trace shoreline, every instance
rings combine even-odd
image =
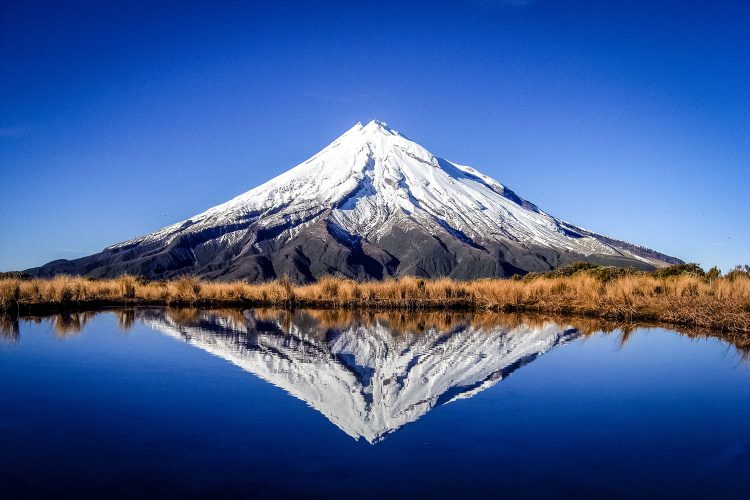
[[[575,313],[551,313],[547,311],[522,310],[500,311],[496,310],[463,308],[403,309],[364,307],[303,307],[289,308],[251,304],[171,304],[133,302],[129,303],[76,303],[61,307],[57,305],[46,305],[12,313],[0,314],[0,327],[6,332],[18,332],[18,322],[43,320],[49,318],[69,318],[61,324],[71,323],[73,333],[80,330],[76,325],[91,315],[110,313],[127,318],[147,310],[160,310],[176,319],[194,318],[201,314],[224,314],[234,317],[237,312],[251,310],[265,314],[282,314],[291,319],[297,315],[312,316],[322,322],[328,322],[330,327],[338,327],[350,320],[371,322],[377,319],[384,320],[389,324],[412,324],[416,332],[442,322],[478,321],[483,324],[494,321],[500,324],[520,324],[551,321],[560,324],[568,324],[588,335],[598,332],[609,334],[619,330],[624,340],[636,329],[664,329],[694,338],[715,338],[731,344],[745,357],[750,355],[750,335],[746,332],[724,330],[640,319],[615,319]]]
[[[336,278],[325,278],[313,284],[296,285],[286,280],[255,284],[244,282],[209,282],[187,277],[170,281],[144,282],[129,276],[105,280],[64,276],[47,279],[0,279],[0,313],[15,316],[127,307],[272,308],[287,309],[328,309],[414,312],[433,311],[528,313],[552,314],[628,322],[640,321],[734,333],[750,338],[750,278],[744,276],[709,280],[702,276],[686,275],[658,278],[651,275],[627,275],[605,280],[578,273],[561,277],[537,277],[527,280],[493,279],[464,282],[447,279],[428,280],[410,277],[384,281],[360,282]]]
[[[241,300],[222,300],[200,299],[192,301],[179,300],[163,301],[133,299],[111,300],[95,299],[64,302],[20,303],[15,307],[0,308],[0,314],[12,317],[36,316],[74,312],[96,312],[109,310],[148,307],[186,309],[190,308],[209,309],[231,309],[270,308],[290,311],[303,310],[373,312],[432,313],[436,312],[528,314],[545,314],[628,323],[633,322],[646,322],[669,325],[706,328],[720,332],[737,332],[750,334],[750,329],[742,328],[744,314],[740,311],[737,326],[722,324],[701,324],[691,319],[661,319],[659,312],[649,311],[603,311],[599,313],[589,310],[582,310],[572,306],[548,307],[525,304],[501,304],[489,306],[480,306],[471,302],[462,302],[416,301],[404,303],[374,302],[344,303],[328,300],[295,300],[291,302]],[[750,320],[750,315],[745,319]]]

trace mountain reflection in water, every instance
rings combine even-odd
[[[351,437],[374,443],[406,424],[415,421],[437,406],[471,396],[495,384],[548,350],[577,336],[577,330],[547,321],[536,326],[503,324],[497,321],[472,322],[469,316],[441,315],[374,315],[364,316],[319,312],[293,313],[251,310],[240,312],[146,310],[137,312],[137,318],[156,330],[180,339],[226,360],[282,389],[311,406]]]
[[[294,312],[264,309],[235,310],[155,309],[123,309],[114,311],[120,329],[127,330],[138,322],[228,361],[302,400],[351,437],[375,443],[404,425],[415,421],[436,407],[463,398],[469,398],[494,385],[550,349],[581,336],[614,328],[599,321],[576,318],[574,327],[565,320],[500,314],[368,312],[341,310],[306,310]],[[76,336],[96,312],[73,312],[51,316],[53,330],[58,337]],[[1,332],[5,340],[18,341],[18,322],[3,321]],[[622,343],[626,342],[633,328],[619,326]]]
[[[333,310],[306,311],[121,308],[97,313],[80,311],[40,317],[0,318],[0,432],[0,483],[7,498],[86,497],[309,497],[313,498],[406,497],[433,498],[476,497],[595,498],[745,498],[750,488],[750,400],[750,368],[746,337],[641,325],[609,323],[582,317],[455,313],[375,313]]]

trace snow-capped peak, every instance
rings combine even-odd
[[[397,132],[383,122],[372,120],[363,126],[360,122],[308,160],[262,185],[190,220],[220,224],[255,213],[264,225],[293,224],[308,220],[315,213],[327,213],[329,219],[340,232],[376,242],[395,225],[402,227],[421,226],[433,231],[445,230],[464,239],[478,242],[500,238],[508,238],[519,244],[534,244],[566,248],[588,254],[596,252],[614,253],[613,249],[592,238],[570,238],[557,220],[540,211],[498,182],[472,168],[437,157],[420,145]]]
[[[263,279],[280,275],[277,266],[290,266],[299,279],[310,280],[330,272],[352,277],[366,278],[413,273],[428,276],[448,275],[458,277],[506,276],[517,272],[546,270],[569,261],[588,259],[604,263],[659,266],[677,259],[587,231],[547,214],[499,182],[473,168],[437,156],[380,120],[372,120],[366,124],[358,123],[312,157],[263,184],[205,212],[151,234],[104,249],[115,252],[143,244],[147,257],[162,248],[170,252],[175,241],[177,255],[147,265],[148,272],[158,275],[179,273],[183,266],[211,276],[224,276],[225,268],[232,267],[230,276],[249,276],[246,266],[230,262],[245,257],[253,261],[250,276]],[[321,255],[308,256],[310,241],[337,241],[335,251],[328,245],[316,246],[315,252],[335,252],[330,261],[316,261]],[[290,264],[278,261],[278,249],[290,243],[299,259]],[[370,255],[356,245],[367,244]],[[428,244],[433,254],[418,246]]]
[[[326,148],[321,151],[322,152],[332,146],[340,143],[345,140],[360,140],[375,137],[373,136],[380,135],[388,136],[395,135],[400,136],[401,134],[397,131],[389,127],[387,123],[379,120],[371,120],[365,124],[358,122],[335,140]]]
[[[388,135],[400,135],[399,132],[389,127],[389,126],[386,122],[378,120],[372,120],[362,127],[364,130],[370,133],[382,133]]]

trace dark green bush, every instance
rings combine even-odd
[[[719,267],[714,266],[706,273],[705,278],[710,282],[715,280],[721,277],[721,271],[717,268]]]
[[[589,271],[597,269],[602,267],[588,262],[575,262],[570,264],[561,266],[550,272],[546,274],[550,277],[566,277],[571,276],[582,271]]]
[[[633,267],[627,267],[603,266],[585,271],[586,274],[599,280],[605,282],[626,276],[642,274],[644,273]]]
[[[602,266],[587,262],[577,262],[561,266],[551,271],[540,273],[530,272],[523,277],[523,281],[529,281],[540,278],[553,278],[568,277],[581,274],[590,276],[604,282],[627,276],[650,274],[657,278],[665,278],[685,275],[689,275],[714,279],[720,275],[718,269],[714,268],[708,274],[696,263],[672,265],[657,269],[649,273],[637,269],[633,267]],[[750,266],[738,266],[732,273],[750,274]]]
[[[0,279],[11,279],[26,280],[30,280],[34,278],[32,275],[24,272],[16,271],[8,271],[4,272],[0,272]]]
[[[697,263],[689,263],[683,264],[672,265],[658,269],[652,272],[652,275],[657,278],[664,278],[685,275],[692,275],[702,277],[704,277],[706,273]]]
[[[726,277],[732,281],[738,277],[743,276],[750,277],[750,265],[738,265],[727,274],[726,273]]]

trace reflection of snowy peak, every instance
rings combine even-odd
[[[576,260],[651,267],[678,260],[650,250],[589,232],[550,216],[503,185],[472,168],[442,159],[380,122],[373,121],[365,125],[358,124],[308,160],[260,186],[193,217],[153,233],[112,246],[98,254],[73,261],[56,261],[32,271],[38,274],[77,273],[95,276],[113,276],[124,272],[161,278],[190,273],[210,278],[219,277],[265,279],[287,274],[305,282],[329,273],[354,278],[380,278],[391,275],[450,276],[458,278],[506,276],[527,271],[538,271]]]
[[[350,436],[374,442],[405,424],[415,421],[436,406],[473,395],[493,385],[555,345],[575,337],[578,332],[550,323],[537,327],[475,327],[465,323],[443,333],[434,328],[418,334],[395,334],[384,323],[376,322],[369,326],[359,323],[339,329],[321,330],[304,326],[304,321],[293,321],[285,328],[283,320],[260,321],[248,312],[243,320],[225,318],[215,313],[203,313],[189,321],[178,321],[159,311],[145,311],[140,318],[152,327],[225,359],[286,391],[309,404]]]

